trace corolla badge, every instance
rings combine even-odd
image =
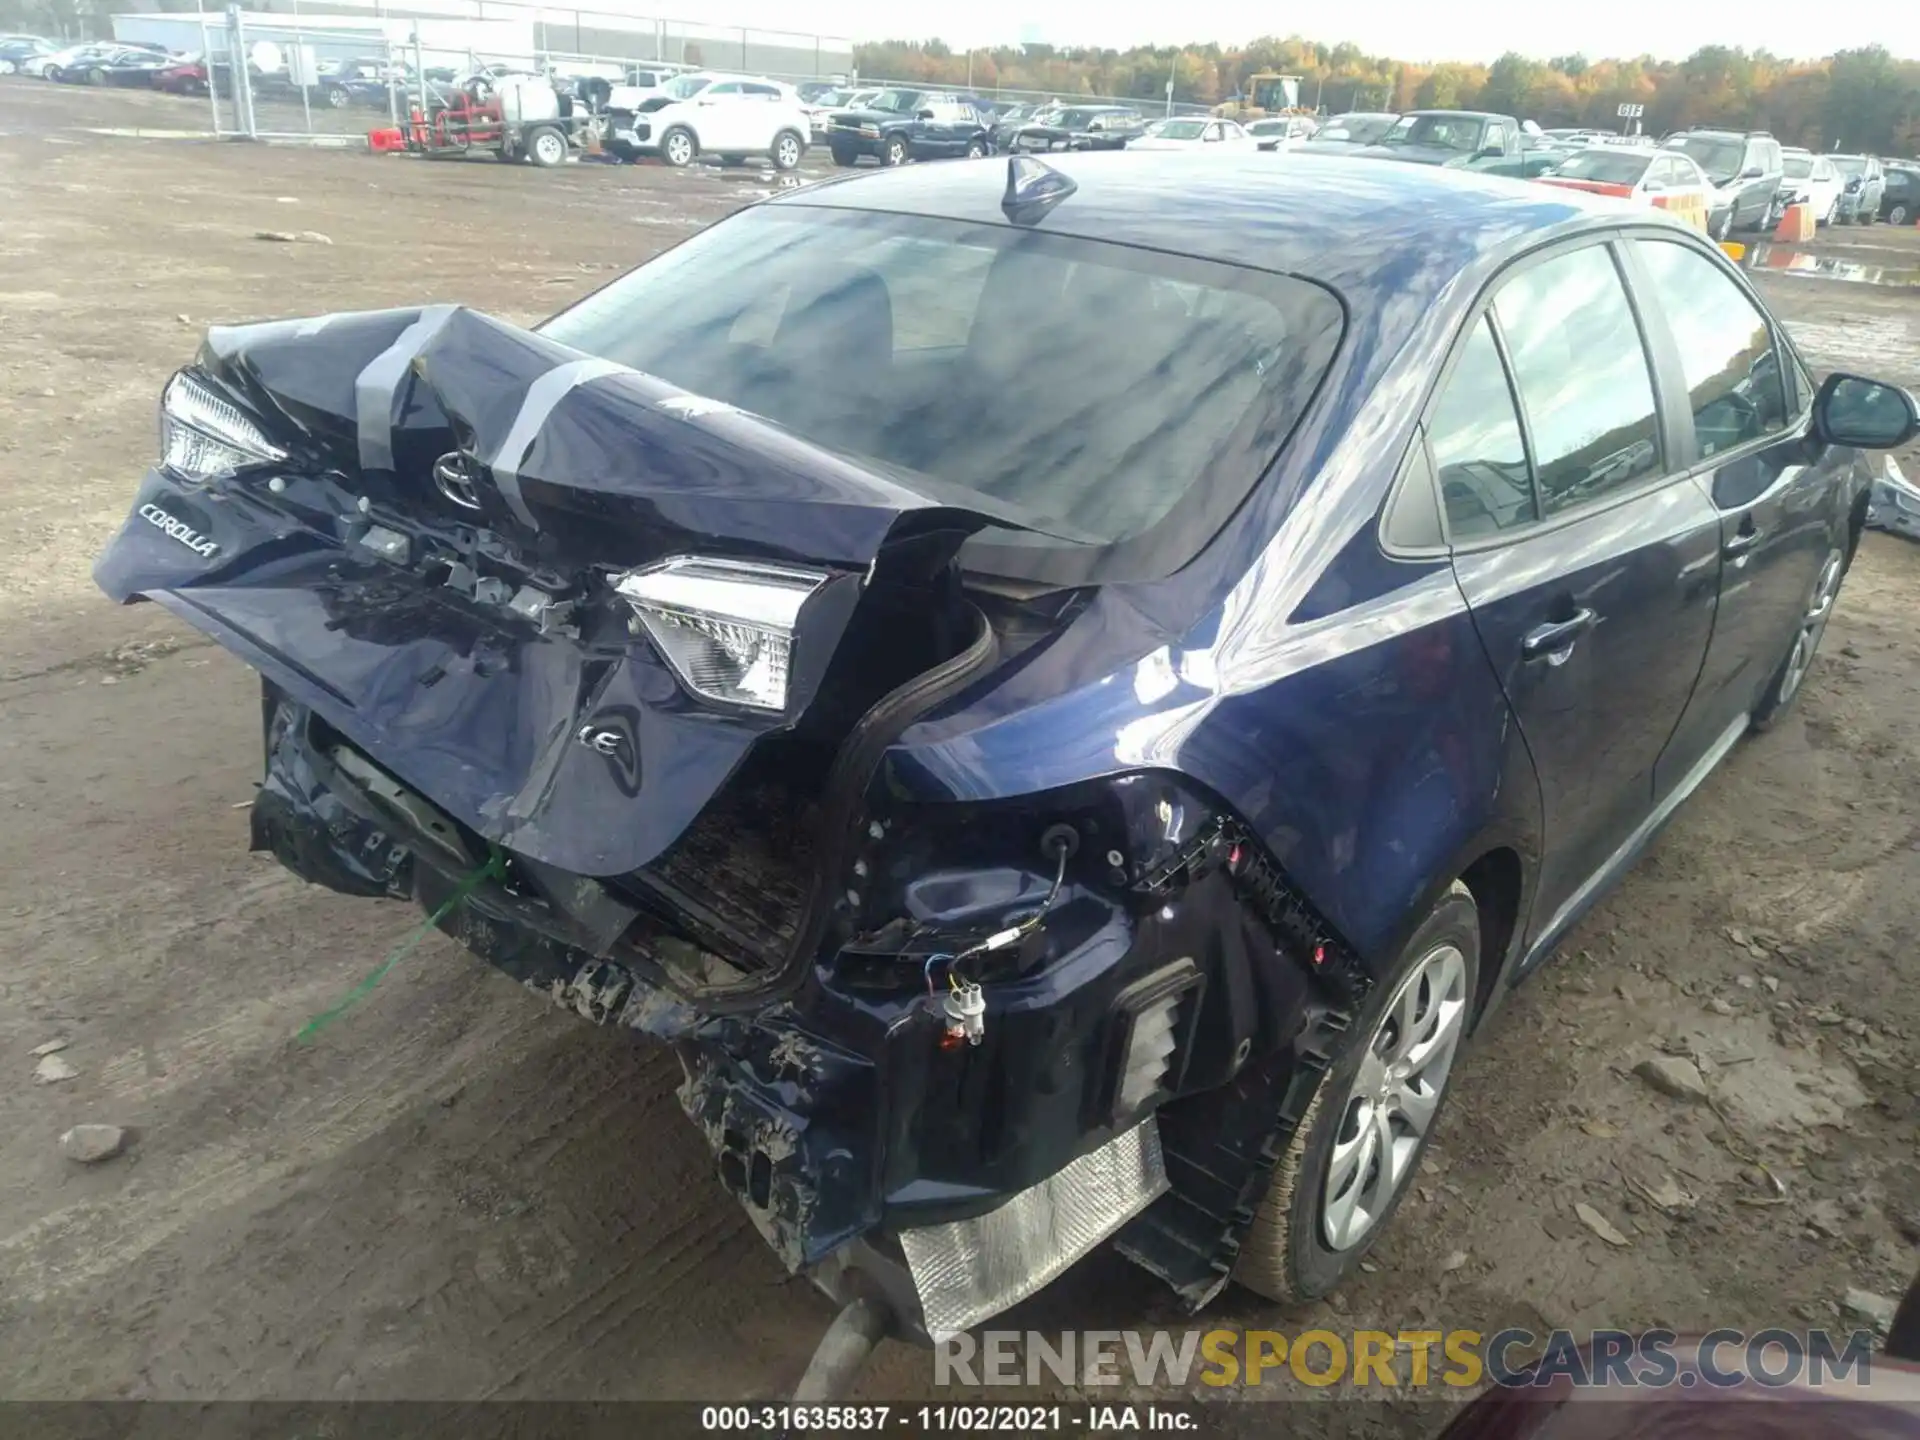
[[[457,451],[442,456],[434,464],[432,473],[436,486],[445,497],[462,508],[478,511],[482,508],[475,484],[472,461],[465,455]]]
[[[154,502],[141,505],[137,512],[142,518],[203,558],[211,559],[219,552],[219,544],[196,529],[189,523],[170,514]]]

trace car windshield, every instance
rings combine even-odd
[[[978,508],[1053,539],[996,530],[995,541],[1030,557],[1068,541],[1099,547],[1142,534],[1181,507],[1172,529],[1193,522],[1182,499],[1191,492],[1198,516],[1225,521],[1298,419],[1341,339],[1342,309],[1330,293],[1304,280],[1018,227],[793,206],[756,207],[709,229],[556,316],[542,330],[550,338],[757,414],[829,450],[870,463],[938,502]]]
[[[1813,166],[1813,157],[1809,154],[1799,154],[1788,152],[1783,156],[1783,173],[1789,178],[1810,178]]]
[[[682,75],[669,80],[662,88],[667,95],[676,100],[684,100],[692,98],[713,82],[710,77],[690,75]]]
[[[1603,184],[1633,185],[1638,183],[1650,162],[1650,156],[1605,149],[1588,149],[1571,154],[1562,161],[1554,173],[1559,177],[1585,180]]]
[[[1163,121],[1153,127],[1151,133],[1160,138],[1181,139],[1199,139],[1204,129],[1204,121],[1176,119]]]
[[[921,108],[921,92],[891,89],[880,92],[870,103],[868,108],[883,113],[910,113]]]
[[[1680,150],[1694,160],[1715,183],[1733,179],[1740,172],[1745,147],[1737,140],[1703,136],[1687,136],[1672,142],[1668,148]]]
[[[1842,173],[1850,177],[1862,177],[1866,172],[1866,157],[1851,155],[1834,155],[1829,157]]]
[[[1456,115],[1420,115],[1403,117],[1392,124],[1382,137],[1380,144],[1426,146],[1468,153],[1478,148],[1483,128],[1482,122],[1476,118]]]

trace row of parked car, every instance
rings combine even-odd
[[[822,81],[791,85],[765,77],[645,65],[630,68],[618,79],[543,71],[556,88],[595,117],[606,149],[623,160],[657,157],[677,167],[704,155],[729,160],[764,158],[783,171],[796,167],[810,145],[824,145],[840,167],[983,155],[1106,149],[1335,152],[1499,173],[1638,200],[1686,213],[1716,238],[1772,226],[1790,203],[1808,204],[1818,224],[1911,223],[1920,213],[1920,166],[1858,153],[1819,154],[1783,145],[1769,133],[1697,127],[1659,140],[1579,127],[1545,129],[1494,113],[1444,110],[1274,116],[1247,122],[1207,115],[1148,118],[1131,105],[1058,101],[1006,103],[929,88],[841,86]],[[198,95],[230,84],[227,64],[141,42],[100,42],[64,47],[36,36],[0,36],[0,74],[17,71],[58,82],[143,87]],[[398,58],[363,57],[322,61],[304,98],[331,107],[388,108],[394,95],[426,95],[429,109],[448,103],[461,80],[452,69],[418,72]],[[298,99],[302,93],[285,70],[267,71],[249,64],[255,94]]]

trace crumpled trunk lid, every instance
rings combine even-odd
[[[200,367],[236,394],[295,455],[283,469],[197,486],[151,471],[120,534],[95,564],[96,581],[115,599],[153,598],[233,651],[377,763],[486,840],[565,871],[605,878],[650,864],[681,836],[759,743],[804,724],[856,608],[874,587],[939,570],[985,517],[951,510],[758,419],[468,310],[441,307],[335,316],[212,331]],[[629,624],[632,611],[610,588],[615,573],[685,552],[811,566],[829,576],[799,612],[787,712],[753,712],[701,702]],[[368,549],[374,530],[407,538],[404,564]],[[169,521],[203,541],[200,549],[181,543]]]

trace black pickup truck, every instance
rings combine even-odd
[[[971,104],[940,92],[890,88],[880,92],[866,108],[833,112],[824,134],[836,165],[853,166],[864,156],[893,167],[917,159],[985,156],[992,146],[986,121]]]

